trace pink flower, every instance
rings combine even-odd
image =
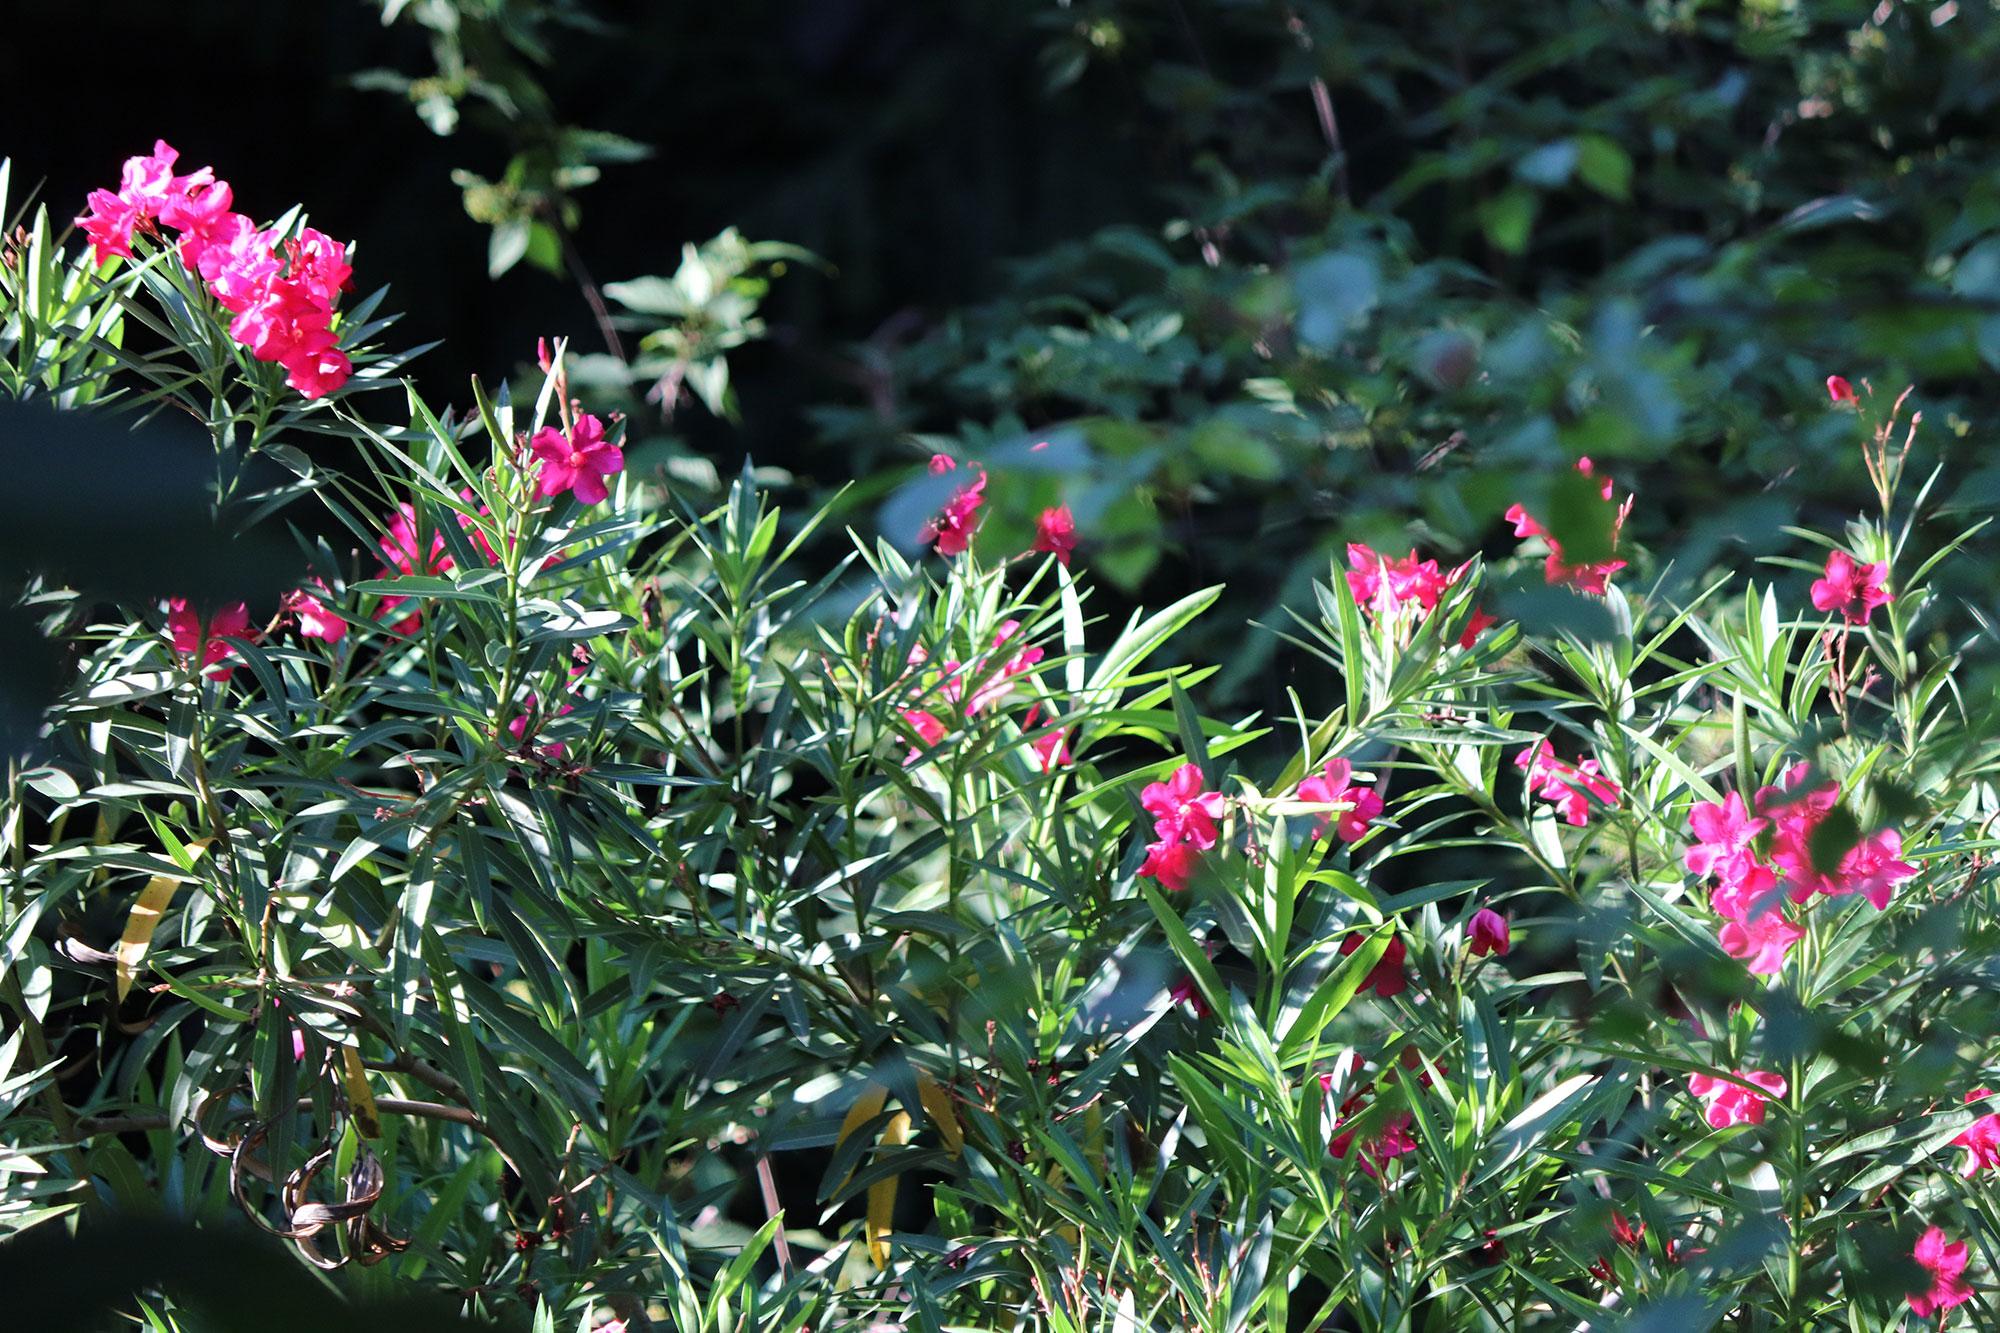
[[[541,462],[538,479],[538,494],[546,499],[572,490],[580,503],[590,506],[604,501],[609,494],[604,479],[622,470],[624,463],[622,451],[605,440],[602,421],[589,414],[579,414],[568,437],[554,427],[544,427],[533,435],[530,448]]]
[[[1206,791],[1202,770],[1195,763],[1183,763],[1166,781],[1148,784],[1141,792],[1141,806],[1155,818],[1155,833],[1162,838],[1186,840],[1203,850],[1214,846],[1218,836],[1217,821],[1224,812],[1224,799],[1220,793]]]
[[[973,689],[965,708],[966,716],[972,717],[1002,702],[1014,689],[1014,678],[1029,670],[1043,659],[1045,652],[1041,647],[1030,646],[1021,650],[1005,663],[997,675],[984,680]],[[997,628],[993,642],[995,649],[1003,647],[1021,628],[1018,621],[1008,620]],[[956,699],[961,687],[955,677],[946,687],[947,697]],[[946,663],[946,669],[949,673],[956,664]]]
[[[941,743],[949,732],[943,721],[930,712],[919,709],[900,709],[900,717],[916,734],[919,744],[912,746],[905,758],[905,766],[917,762],[925,749],[933,747]]]
[[[982,470],[973,482],[959,489],[946,504],[938,517],[925,524],[919,535],[921,541],[934,542],[937,553],[952,558],[966,552],[977,526],[976,514],[983,501],[983,491],[987,481],[987,474]]]
[[[1780,910],[1770,909],[1749,920],[1729,920],[1720,928],[1719,941],[1724,951],[1733,957],[1746,961],[1750,972],[1759,975],[1773,975],[1781,971],[1790,949],[1805,933],[1804,928],[1787,920]]]
[[[1141,792],[1140,805],[1154,817],[1155,841],[1147,846],[1147,855],[1137,874],[1157,879],[1165,889],[1186,888],[1199,852],[1213,847],[1219,836],[1218,823],[1226,806],[1221,793],[1205,791],[1205,779],[1197,764],[1184,763],[1164,782],[1149,783]]]
[[[1136,873],[1141,877],[1153,878],[1167,891],[1181,891],[1188,888],[1195,867],[1199,859],[1199,849],[1191,843],[1181,842],[1157,841],[1147,845],[1147,854]]]
[[[1712,874],[1726,884],[1740,880],[1755,866],[1753,847],[1756,837],[1769,825],[1767,820],[1750,816],[1740,793],[1730,792],[1721,805],[1710,802],[1697,803],[1689,813],[1689,825],[1697,840],[1684,855],[1684,863],[1691,874],[1704,877]]]
[[[1068,566],[1077,541],[1074,519],[1070,510],[1065,504],[1043,510],[1037,521],[1033,550],[1053,554],[1064,567]]]
[[[131,258],[130,241],[135,229],[148,225],[189,189],[210,184],[213,173],[206,167],[185,176],[175,176],[172,169],[179,153],[163,141],[156,141],[153,154],[129,157],[122,167],[120,189],[116,192],[97,190],[87,197],[88,212],[75,219],[91,242],[94,261],[101,266],[113,255]]]
[[[1961,1170],[1963,1176],[1969,1178],[1981,1170],[2000,1167],[2000,1113],[1990,1112],[1979,1117],[1964,1131],[1952,1140],[1953,1145],[1967,1148],[1969,1156]],[[1968,1105],[1991,1095],[1991,1089],[1981,1087],[1968,1092],[1963,1099]]]
[[[1374,1175],[1390,1160],[1416,1151],[1419,1145],[1409,1131],[1415,1119],[1410,1111],[1397,1111],[1389,1115],[1376,1135],[1364,1141],[1358,1163],[1365,1174]],[[1350,1150],[1356,1131],[1339,1132],[1348,1117],[1344,1117],[1335,1124],[1336,1132],[1329,1145],[1329,1151],[1336,1158],[1345,1158]]]
[[[525,742],[532,724],[546,723],[547,718],[535,719],[539,698],[533,693],[528,693],[523,702],[523,711],[508,721],[507,732],[518,743]],[[538,752],[546,758],[561,759],[566,755],[567,749],[565,742],[556,741],[540,747]],[[563,705],[553,716],[558,717],[574,712],[574,705]]]
[[[270,284],[279,276],[282,266],[275,252],[276,233],[258,229],[250,218],[231,212],[216,221],[191,260],[217,300],[226,309],[239,315],[265,299]]]
[[[1736,1071],[1734,1077],[1755,1086],[1748,1087],[1730,1078],[1699,1074],[1690,1077],[1689,1090],[1706,1104],[1706,1119],[1711,1128],[1722,1129],[1738,1125],[1758,1125],[1764,1121],[1766,1104],[1770,1097],[1783,1097],[1787,1091],[1787,1082],[1780,1075],[1764,1071]]]
[[[1433,609],[1450,581],[1434,559],[1419,561],[1414,549],[1405,557],[1393,560],[1360,543],[1349,543],[1347,581],[1357,603],[1372,616],[1391,613],[1404,603],[1414,603],[1422,613]]]
[[[1852,625],[1865,625],[1875,608],[1893,602],[1893,596],[1886,587],[1888,565],[1880,562],[1860,566],[1847,552],[1836,549],[1828,554],[1822,578],[1811,584],[1810,595],[1814,606],[1823,612],[1838,611],[1846,622]]]
[[[1506,511],[1506,520],[1514,524],[1514,535],[1521,538],[1541,537],[1550,549],[1544,563],[1545,581],[1551,584],[1568,584],[1587,594],[1605,593],[1610,577],[1626,567],[1626,562],[1618,559],[1592,564],[1571,564],[1565,561],[1560,544],[1549,531],[1527,512],[1522,504],[1517,503]],[[1614,513],[1611,541],[1614,550],[1633,503],[1631,496]],[[1590,457],[1578,459],[1576,470],[1587,477],[1598,477]],[[1614,481],[1606,475],[1598,492],[1604,500],[1611,501],[1614,491]]]
[[[1476,606],[1468,618],[1465,629],[1461,633],[1458,645],[1462,648],[1471,648],[1482,632],[1498,622],[1498,617]]]
[[[118,193],[99,189],[87,195],[87,212],[74,220],[91,243],[94,264],[102,266],[114,256],[132,258],[130,243],[135,226],[143,219],[139,206]]]
[[[1359,840],[1366,832],[1371,821],[1383,814],[1384,799],[1369,787],[1351,783],[1352,765],[1345,757],[1326,761],[1319,774],[1306,777],[1299,784],[1296,794],[1298,800],[1309,804],[1341,807],[1336,816],[1325,814],[1319,816],[1312,836],[1316,839],[1323,837],[1331,821],[1340,840],[1350,844]]]
[[[1504,956],[1509,952],[1511,943],[1510,927],[1506,918],[1494,910],[1482,908],[1475,913],[1468,924],[1466,933],[1468,952],[1472,957],[1482,957],[1490,954]]]
[[[1917,875],[1919,869],[1913,864],[1900,860],[1901,844],[1900,832],[1886,828],[1864,839],[1845,854],[1832,881],[1821,881],[1821,891],[1831,896],[1859,893],[1877,910],[1885,909],[1895,888]]]
[[[1516,756],[1515,765],[1527,774],[1528,785],[1540,797],[1556,805],[1564,820],[1574,827],[1587,824],[1592,799],[1605,806],[1616,806],[1622,791],[1615,782],[1602,774],[1597,760],[1587,759],[1575,765],[1556,757],[1548,740],[1543,738]]]
[[[937,453],[932,455],[928,462],[928,471],[933,475],[942,475],[955,469],[957,465],[955,460],[947,454]]]
[[[208,616],[198,612],[183,598],[175,598],[168,601],[168,630],[173,650],[182,657],[192,660],[197,658],[211,680],[226,680],[233,670],[233,666],[217,666],[234,651],[226,641],[226,637],[249,638],[250,622],[247,606],[242,602],[223,608]]]
[[[337,304],[341,294],[352,289],[352,269],[347,260],[347,249],[343,243],[309,226],[300,228],[296,236],[284,242],[288,280],[323,310],[331,311]]]
[[[160,211],[160,222],[180,233],[179,252],[183,263],[191,271],[200,273],[200,260],[209,248],[236,235],[250,220],[232,211],[233,195],[228,182],[215,181],[198,191],[192,191],[169,198]]]
[[[1170,989],[1169,994],[1170,1005],[1185,1004],[1196,1018],[1205,1018],[1211,1015],[1211,1009],[1197,987],[1191,974],[1183,974]]]
[[[330,643],[341,641],[347,631],[347,622],[331,609],[331,595],[322,581],[316,578],[309,581],[308,585],[285,594],[281,609],[296,616],[302,637],[318,638]]]
[[[1067,745],[1068,728],[1055,728],[1032,738],[1030,744],[1039,761],[1041,772],[1046,773],[1058,767],[1071,766],[1072,758]],[[1020,724],[1026,733],[1036,731],[1041,712],[1041,704],[1032,705]]]
[[[314,350],[299,348],[284,361],[288,372],[286,383],[307,399],[316,400],[339,388],[351,377],[352,363],[345,353],[330,346]]]
[[[170,200],[196,186],[207,185],[212,179],[212,169],[204,167],[186,176],[175,176],[173,169],[179,153],[163,140],[156,140],[153,153],[127,159],[122,168],[119,194],[137,205],[147,218],[158,217]]]
[[[1964,1242],[1948,1243],[1942,1228],[1931,1226],[1924,1232],[1915,1245],[1913,1257],[1931,1276],[1931,1285],[1925,1292],[1909,1294],[1907,1299],[1912,1312],[1920,1318],[1955,1307],[1971,1299],[1974,1290],[1961,1277],[1968,1263],[1968,1245]]]
[[[1387,999],[1403,992],[1408,984],[1405,968],[1407,949],[1400,936],[1393,936],[1383,954],[1361,983],[1360,990],[1373,990],[1379,998]],[[1342,957],[1348,956],[1360,948],[1365,938],[1362,934],[1350,934],[1343,941],[1338,952]]]
[[[1783,828],[1773,846],[1772,861],[1785,872],[1792,901],[1804,903],[1816,892],[1830,897],[1861,893],[1878,911],[1886,908],[1895,888],[1917,875],[1918,867],[1900,859],[1901,833],[1889,828],[1866,837],[1849,849],[1831,875],[1821,875],[1812,862],[1810,838],[1815,821],[1793,829]]]
[[[1344,577],[1357,604],[1372,621],[1410,607],[1412,620],[1420,620],[1436,607],[1446,590],[1455,584],[1470,566],[1464,563],[1445,574],[1435,560],[1418,560],[1416,551],[1394,561],[1362,543],[1348,543],[1348,569]],[[1471,647],[1481,632],[1496,622],[1495,617],[1475,607],[1458,641],[1461,647]]]
[[[449,573],[456,567],[441,533],[432,530],[428,556],[419,570],[418,540],[415,508],[410,503],[403,503],[388,524],[386,533],[377,543],[386,565],[379,573],[380,579],[413,574],[440,575]],[[389,625],[390,632],[404,637],[412,633],[420,622],[421,611],[414,611]],[[389,615],[398,607],[412,601],[407,596],[384,596],[376,614],[377,620]]]
[[[1832,404],[1858,404],[1858,398],[1850,382],[1840,375],[1829,375],[1825,382]]]

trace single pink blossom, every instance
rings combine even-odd
[[[580,504],[592,505],[605,501],[609,493],[604,479],[621,471],[625,463],[621,449],[605,440],[603,423],[593,415],[580,413],[568,437],[554,427],[544,427],[533,435],[530,448],[541,463],[538,478],[538,494],[546,499],[572,490]]]
[[[1760,975],[1775,975],[1781,971],[1789,951],[1806,934],[1802,927],[1787,920],[1780,910],[1772,909],[1761,912],[1748,920],[1729,920],[1719,930],[1719,942],[1726,953],[1747,963],[1750,973]]]
[[[1183,763],[1166,781],[1148,784],[1141,792],[1141,807],[1154,816],[1156,835],[1165,840],[1191,842],[1199,851],[1215,846],[1218,836],[1217,822],[1224,812],[1224,797],[1218,792],[1206,791],[1203,772],[1195,763]]]
[[[1750,815],[1740,793],[1730,792],[1721,804],[1706,802],[1696,804],[1689,813],[1689,826],[1697,841],[1685,852],[1684,863],[1690,873],[1704,877],[1712,874],[1725,885],[1740,881],[1755,868],[1754,844],[1757,836],[1768,826],[1769,821]]]
[[[233,197],[230,185],[223,181],[214,181],[203,188],[176,195],[168,199],[161,209],[160,222],[179,233],[178,249],[183,263],[190,271],[200,273],[200,260],[210,248],[235,236],[250,220],[232,211]]]
[[[927,464],[929,472],[933,475],[941,475],[954,470],[957,465],[956,460],[947,454],[937,453],[932,455]]]
[[[1849,625],[1865,625],[1875,609],[1895,600],[1885,585],[1889,569],[1885,562],[1860,565],[1845,551],[1837,549],[1829,552],[1822,577],[1811,585],[1810,594],[1813,605],[1823,612],[1837,611]]]
[[[255,306],[270,306],[270,285],[280,276],[282,265],[275,251],[276,233],[259,229],[250,218],[238,213],[227,213],[215,221],[191,260],[216,300],[227,310],[240,315]],[[257,328],[272,321],[277,312],[275,308],[259,312]]]
[[[1964,1131],[1952,1140],[1953,1145],[1968,1149],[1968,1157],[1960,1171],[1963,1176],[1969,1178],[1981,1171],[2000,1167],[2000,1113],[1990,1112],[1980,1116]],[[1963,1099],[1968,1104],[1979,1101],[1991,1095],[1991,1089],[1981,1087],[1968,1092]]]
[[[1043,510],[1037,521],[1033,550],[1055,555],[1059,563],[1067,567],[1077,542],[1076,528],[1073,516],[1068,506],[1062,505]]]
[[[199,665],[207,669],[204,674],[211,680],[227,680],[234,666],[220,665],[233,651],[226,638],[249,638],[250,622],[247,604],[237,603],[205,616],[180,597],[168,601],[168,630],[173,650],[180,656],[191,660],[199,658]]]
[[[1635,1228],[1622,1212],[1614,1209],[1611,1216],[1610,1231],[1615,1243],[1635,1251],[1641,1248],[1646,1227],[1642,1220]]]
[[[1753,863],[1733,878],[1720,880],[1710,896],[1710,907],[1718,915],[1733,922],[1743,922],[1773,906],[1770,897],[1777,888],[1777,877],[1770,868]]]
[[[1722,1129],[1738,1125],[1758,1125],[1764,1121],[1766,1104],[1770,1097],[1785,1097],[1789,1086],[1781,1075],[1765,1071],[1748,1070],[1736,1072],[1734,1077],[1755,1086],[1748,1087],[1730,1078],[1699,1074],[1690,1077],[1689,1090],[1706,1104],[1706,1119],[1711,1128]]]
[[[1037,757],[1041,772],[1046,773],[1058,767],[1069,767],[1073,761],[1067,745],[1068,728],[1057,727],[1030,738],[1030,745]],[[1041,725],[1042,704],[1032,705],[1020,723],[1024,732],[1032,733]]]
[[[1407,948],[1400,936],[1392,936],[1382,955],[1361,983],[1360,990],[1373,990],[1379,998],[1387,999],[1403,992],[1409,986],[1405,968]],[[1361,934],[1350,934],[1342,942],[1338,951],[1342,957],[1348,956],[1360,948],[1366,937]]]
[[[932,542],[940,555],[954,557],[965,553],[977,528],[977,512],[982,504],[987,475],[982,470],[973,482],[959,489],[946,504],[938,517],[928,522],[920,532],[920,540]]]
[[[1511,946],[1511,935],[1509,923],[1505,917],[1493,909],[1482,908],[1473,915],[1466,929],[1467,948],[1470,956],[1507,955]]]
[[[1186,1005],[1197,1019],[1209,1017],[1212,1011],[1197,986],[1191,974],[1184,973],[1169,990],[1170,1005]]]
[[[1900,859],[1902,837],[1895,829],[1884,829],[1866,837],[1845,852],[1833,873],[1822,875],[1814,865],[1809,842],[1811,827],[1797,833],[1782,833],[1773,846],[1772,859],[1786,873],[1791,900],[1804,903],[1816,892],[1830,897],[1861,893],[1876,910],[1885,910],[1896,888],[1919,874],[1917,866]]]
[[[1528,784],[1535,794],[1555,805],[1565,821],[1575,827],[1587,824],[1592,800],[1604,806],[1615,806],[1621,797],[1621,788],[1601,771],[1598,761],[1589,758],[1574,765],[1557,757],[1547,739],[1543,738],[1516,756],[1515,765],[1527,774]]]
[[[905,765],[913,764],[920,759],[924,750],[935,746],[942,742],[948,733],[947,725],[933,713],[920,709],[902,709],[900,713],[901,718],[916,733],[919,743],[911,747],[905,758]]]
[[[1327,760],[1318,774],[1306,777],[1298,785],[1296,797],[1300,802],[1341,808],[1336,813],[1319,815],[1312,837],[1323,837],[1331,821],[1340,840],[1350,844],[1359,840],[1366,832],[1371,821],[1380,816],[1385,808],[1383,798],[1370,787],[1352,783],[1352,764],[1345,757]]]
[[[1848,380],[1838,375],[1828,375],[1825,382],[1832,404],[1858,404],[1858,396]]]
[[[1974,1290],[1961,1277],[1968,1263],[1968,1245],[1964,1242],[1948,1243],[1942,1228],[1930,1226],[1915,1244],[1913,1258],[1930,1276],[1930,1286],[1923,1292],[1910,1294],[1907,1298],[1911,1311],[1921,1319],[1960,1305],[1971,1299]]]
[[[1188,888],[1195,868],[1199,860],[1200,850],[1193,843],[1160,840],[1147,845],[1147,854],[1136,873],[1141,877],[1155,879],[1164,890],[1182,891]]]
[[[347,632],[347,622],[331,609],[332,596],[323,581],[313,578],[308,584],[285,595],[282,608],[297,618],[302,637],[321,639],[329,643],[338,642]]]
[[[86,199],[87,211],[74,220],[90,242],[94,263],[100,267],[114,256],[132,258],[131,241],[134,230],[143,217],[138,205],[116,192],[101,189],[90,192]]]

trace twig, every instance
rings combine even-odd
[[[1326,143],[1333,162],[1334,185],[1343,203],[1352,204],[1345,153],[1332,104],[1329,87],[1324,78],[1315,71],[1309,85],[1316,116],[1322,136]],[[1287,27],[1295,37],[1301,50],[1310,55],[1315,48],[1308,26],[1289,5],[1286,10]]]

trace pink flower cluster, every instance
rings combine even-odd
[[[919,540],[933,544],[938,554],[952,558],[966,553],[979,526],[978,512],[984,502],[988,474],[980,468],[975,479],[957,490],[936,516],[920,529]],[[1067,568],[1078,541],[1074,516],[1066,504],[1045,508],[1038,517],[1031,551],[1055,555],[1059,563]],[[927,468],[932,475],[944,475],[957,469],[956,459],[941,453],[932,455]],[[1047,447],[1046,443],[1033,446],[1037,450]]]
[[[1847,851],[1831,875],[1822,875],[1813,864],[1810,847],[1814,831],[1838,803],[1840,792],[1837,782],[1803,791],[1810,765],[1799,763],[1785,773],[1778,784],[1757,791],[1752,815],[1739,793],[1729,793],[1721,803],[1700,802],[1690,811],[1689,822],[1695,841],[1683,857],[1690,874],[1715,880],[1709,905],[1725,922],[1718,935],[1725,952],[1747,962],[1752,973],[1769,976],[1781,970],[1791,947],[1805,934],[1803,928],[1785,916],[1784,901],[1803,906],[1816,894],[1835,896],[1860,893],[1878,910],[1885,909],[1895,888],[1918,873],[1915,866],[1900,860],[1901,836],[1895,829],[1878,830]],[[1782,877],[1785,893],[1776,893]]]
[[[385,579],[416,574],[441,575],[450,573],[457,567],[441,532],[432,530],[427,557],[419,564],[420,559],[416,512],[410,503],[402,503],[388,524],[386,533],[377,543],[385,563],[377,577]],[[474,547],[490,565],[499,563],[499,556],[483,530],[466,514],[456,512],[455,517]],[[390,632],[403,636],[412,634],[420,621],[421,610],[414,610],[389,626]],[[412,599],[398,595],[384,596],[376,614],[377,620],[387,616]],[[474,495],[469,488],[460,493],[469,502]],[[484,515],[488,510],[482,505],[479,512]]]
[[[179,260],[232,316],[229,333],[258,360],[283,365],[290,386],[312,400],[343,386],[353,370],[331,327],[340,293],[352,289],[345,245],[308,226],[292,237],[257,227],[252,219],[232,210],[232,189],[206,166],[184,176],[173,173],[178,151],[158,140],[151,155],[126,160],[117,192],[98,190],[87,196],[88,212],[77,219],[100,266],[115,255],[131,259],[134,233],[160,235],[162,227],[177,232]]]
[[[968,721],[1001,705],[1015,690],[1018,678],[1044,660],[1044,649],[1030,645],[1002,659],[999,655],[1022,629],[1018,621],[1008,620],[997,628],[992,643],[993,652],[964,663],[948,659],[940,664],[936,678],[925,690],[951,705],[960,706]],[[912,748],[904,762],[913,764],[921,757],[923,748],[937,745],[949,734],[950,726],[927,706],[899,709],[900,715],[922,743]],[[1035,738],[1032,744],[1044,771],[1071,762],[1066,743],[1067,729],[1057,729]],[[1041,713],[1041,704],[1033,705],[1023,720],[1023,730],[1033,729]],[[909,665],[922,668],[928,656],[920,646],[911,651]]]
[[[1585,593],[1602,595],[1606,590],[1610,577],[1626,567],[1626,562],[1618,559],[1592,564],[1572,564],[1567,562],[1559,542],[1547,529],[1528,513],[1522,504],[1516,503],[1506,511],[1506,519],[1515,525],[1515,536],[1521,538],[1542,537],[1549,549],[1545,562],[1545,580],[1551,584],[1568,584]],[[1629,495],[1615,513],[1611,538],[1614,549],[1633,504],[1633,497]],[[1592,478],[1597,476],[1591,459],[1584,457],[1576,465],[1577,471]],[[1607,476],[1602,479],[1601,497],[1608,502],[1613,498],[1614,486],[1612,479]]]
[[[1783,1098],[1789,1089],[1786,1080],[1774,1072],[1743,1069],[1726,1078],[1697,1073],[1689,1078],[1689,1088],[1692,1094],[1705,1103],[1705,1119],[1712,1129],[1722,1129],[1740,1125],[1759,1125],[1764,1121],[1766,1104],[1771,1097]]]
[[[1828,554],[1822,577],[1811,584],[1810,596],[1814,606],[1824,612],[1837,611],[1848,625],[1865,625],[1875,609],[1895,600],[1886,586],[1888,566],[1882,562],[1860,565],[1846,551],[1835,549]]]
[[[1298,785],[1296,797],[1300,802],[1339,808],[1337,814],[1319,815],[1313,834],[1315,840],[1324,836],[1331,822],[1340,841],[1351,844],[1363,837],[1371,822],[1382,814],[1384,806],[1383,798],[1369,786],[1352,783],[1352,764],[1345,758],[1327,759],[1319,773],[1305,778]]]
[[[1141,806],[1154,820],[1154,841],[1146,847],[1147,854],[1137,874],[1157,880],[1162,887],[1173,892],[1187,888],[1200,853],[1213,847],[1219,838],[1218,822],[1226,807],[1222,794],[1205,790],[1205,780],[1199,765],[1184,762],[1165,782],[1152,782],[1141,792]]]
[[[1446,574],[1434,559],[1419,561],[1414,548],[1407,556],[1394,560],[1361,543],[1349,543],[1347,550],[1348,568],[1345,578],[1356,602],[1373,621],[1409,612],[1411,623],[1423,619],[1435,608],[1447,589],[1456,584],[1470,565],[1462,564]],[[1458,640],[1460,646],[1470,648],[1484,629],[1497,622],[1494,616],[1475,608]]]
[[[1603,773],[1597,760],[1588,758],[1575,765],[1556,756],[1546,737],[1516,755],[1515,766],[1526,774],[1529,788],[1538,796],[1552,803],[1567,823],[1580,827],[1587,823],[1592,800],[1607,807],[1616,805],[1623,794],[1619,785]]]
[[[1414,1123],[1414,1114],[1406,1109],[1388,1113],[1374,1134],[1362,1141],[1356,1159],[1361,1171],[1374,1177],[1388,1161],[1417,1151],[1419,1144],[1410,1131]],[[1346,1126],[1369,1110],[1376,1083],[1372,1079],[1360,1081],[1338,1106],[1329,1147],[1330,1155],[1344,1160],[1353,1149],[1358,1130]],[[1418,1069],[1422,1062],[1416,1047],[1404,1048],[1400,1063],[1404,1070]],[[1417,1074],[1415,1082],[1418,1089],[1430,1088],[1433,1081],[1429,1071]],[[1322,1093],[1332,1094],[1333,1074],[1319,1075]],[[1409,1088],[1409,1079],[1404,1075],[1404,1087]]]

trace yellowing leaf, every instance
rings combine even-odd
[[[917,1076],[917,1089],[920,1101],[927,1116],[938,1130],[951,1156],[957,1158],[962,1153],[964,1134],[949,1094],[928,1074],[919,1072]]]
[[[884,1085],[871,1082],[865,1086],[862,1092],[843,1120],[835,1145],[836,1151],[853,1134],[879,1114],[886,1102],[887,1090]],[[852,1177],[854,1173],[851,1169],[836,1188],[836,1194]]]
[[[890,1232],[899,1180],[899,1176],[891,1175],[870,1185],[867,1192],[867,1207],[865,1231],[869,1252],[878,1269],[886,1270],[889,1265],[890,1251],[887,1239]],[[907,1142],[912,1121],[906,1112],[897,1112],[885,1125],[880,1142],[885,1146],[898,1147]]]
[[[343,1080],[348,1098],[350,1112],[362,1137],[371,1139],[380,1137],[381,1131],[374,1098],[367,1082],[366,1071],[358,1047],[342,1046]]]
[[[162,874],[152,878],[142,890],[134,904],[116,951],[116,997],[121,1004],[129,993],[160,920],[178,885],[192,880],[188,875]],[[213,839],[202,839],[188,845],[191,859],[198,859]]]

